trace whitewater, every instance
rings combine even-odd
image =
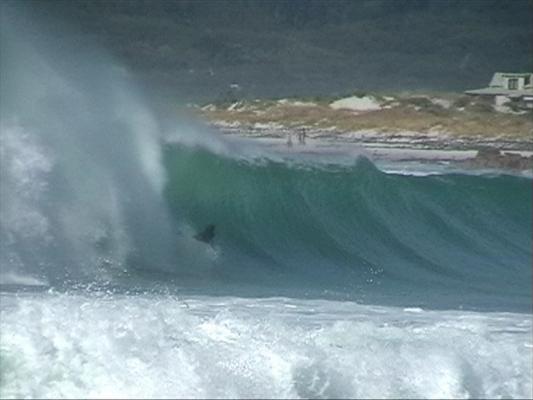
[[[461,171],[424,174],[387,172],[368,159],[351,153],[348,157],[296,157],[252,143],[225,139],[220,133],[158,109],[136,86],[128,72],[103,51],[69,42],[58,32],[31,23],[28,16],[2,4],[0,80],[0,398],[531,398],[532,394],[531,237],[532,178],[501,173],[473,174]],[[211,223],[217,227],[212,246],[195,240],[193,236]]]

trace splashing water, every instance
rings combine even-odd
[[[115,397],[200,398],[255,397],[306,398],[403,397],[531,397],[531,318],[526,312],[531,305],[531,181],[525,178],[453,175],[416,177],[385,174],[365,159],[356,163],[296,163],[189,128],[182,132],[171,116],[172,138],[181,144],[160,146],[167,127],[151,111],[125,71],[102,52],[42,32],[2,2],[0,77],[0,312],[0,398]],[[218,225],[213,248],[191,238],[208,223]]]

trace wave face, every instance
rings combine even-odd
[[[351,295],[361,300],[381,298],[395,303],[399,300],[427,305],[482,306],[510,306],[529,307],[531,299],[531,183],[530,179],[511,176],[436,175],[423,177],[385,174],[364,158],[351,166],[295,164],[265,160],[250,162],[217,155],[205,150],[177,145],[166,148],[165,160],[169,180],[166,190],[166,197],[176,216],[198,230],[210,223],[216,224],[217,274],[220,278],[295,289],[315,287]]]

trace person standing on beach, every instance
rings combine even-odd
[[[304,145],[305,145],[306,133],[306,129],[303,127],[298,130],[298,143]]]
[[[290,131],[288,134],[287,146],[290,148],[292,147],[292,134]]]

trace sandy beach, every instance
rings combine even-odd
[[[483,99],[469,97],[457,93],[430,96],[421,94],[401,95],[365,95],[339,98],[258,100],[215,103],[193,107],[193,111],[224,136],[245,139],[254,139],[255,143],[280,153],[303,156],[344,156],[363,155],[379,164],[436,164],[450,168],[481,170],[496,170],[529,175],[533,169],[533,122],[532,111],[498,107]],[[305,131],[305,144],[299,143],[299,136]]]

